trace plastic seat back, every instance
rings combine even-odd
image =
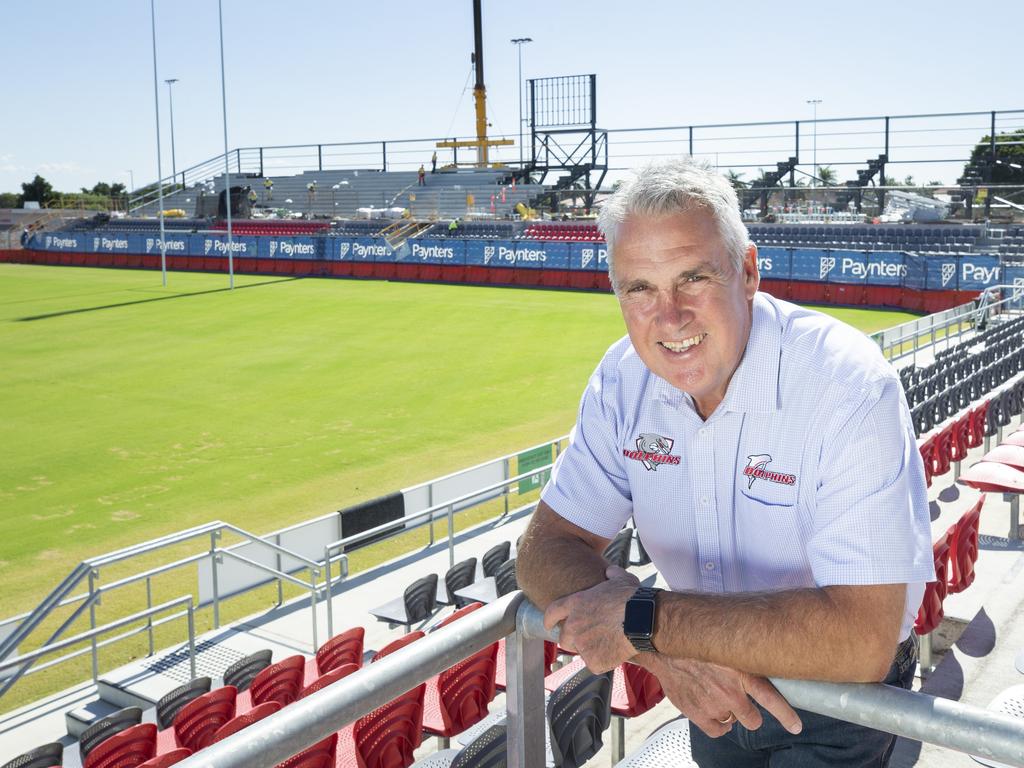
[[[612,713],[625,717],[633,717],[644,713],[664,699],[665,694],[657,677],[644,668],[629,662],[625,662],[618,667],[613,678],[612,705]]]
[[[412,583],[404,592],[403,599],[409,624],[428,619],[435,609],[437,582],[438,578],[436,574],[428,574]]]
[[[37,747],[16,757],[12,760],[4,764],[2,768],[49,768],[62,764],[64,747],[60,743],[52,742]]]
[[[485,577],[494,576],[495,572],[500,565],[509,559],[511,548],[511,543],[506,541],[498,544],[488,550],[483,556],[481,560],[482,570]]]
[[[968,412],[955,421],[952,426],[952,439],[950,449],[950,460],[956,462],[961,462],[966,458],[969,449],[970,433],[970,413]]]
[[[236,716],[220,727],[213,735],[210,744],[217,742],[280,710],[282,705],[275,701],[271,701],[256,706],[247,712]]]
[[[173,726],[178,744],[189,748],[194,752],[210,744],[216,731],[234,717],[237,691],[233,686],[223,686],[201,696],[185,705],[174,719]]]
[[[954,525],[947,534],[950,544],[947,594],[955,594],[961,592],[971,585],[974,579],[974,565],[978,556],[978,541],[980,522],[980,514],[986,497],[983,493],[978,501]]]
[[[223,674],[223,684],[232,685],[240,692],[247,689],[259,672],[271,665],[272,649],[264,649],[249,655],[235,662],[226,669]]]
[[[79,738],[79,752],[83,761],[93,749],[108,738],[137,724],[141,723],[142,711],[140,707],[129,707],[120,710],[98,720],[83,731]]]
[[[941,538],[933,544],[933,555],[936,580],[927,583],[921,606],[919,610],[914,629],[918,635],[928,634],[938,627],[944,617],[943,602],[947,595],[949,551],[950,547],[949,532],[943,534]]]
[[[303,689],[299,694],[298,699],[302,699],[359,670],[361,666],[354,664],[343,664],[322,675]]]
[[[507,733],[505,724],[491,726],[456,754],[451,763],[450,768],[505,768],[507,761]]]
[[[154,757],[136,767],[139,768],[166,768],[179,762],[192,754],[192,751],[185,747],[180,747]]]
[[[284,706],[296,700],[302,688],[305,663],[305,657],[300,654],[295,654],[261,671],[253,680],[250,687],[250,691],[253,706],[271,701],[275,701]]]
[[[438,630],[446,626],[468,614],[473,612],[483,607],[483,603],[477,602],[473,602],[455,611],[450,615],[446,617],[435,626],[430,629],[431,632]]]
[[[933,456],[933,476],[942,476],[950,470],[951,457],[953,438],[953,425],[949,425],[937,434],[935,438],[935,446]]]
[[[515,569],[516,560],[513,558],[506,561],[499,566],[495,573],[495,583],[498,596],[503,596],[518,589],[518,584]]]
[[[610,704],[612,680],[612,672],[596,675],[584,668],[563,683],[550,697],[547,708],[547,717],[551,733],[551,746],[554,763],[557,768],[578,768],[601,749],[603,742],[603,734],[610,722]]]
[[[335,669],[349,664],[362,665],[365,630],[361,625],[345,631],[333,637],[320,646],[316,654],[316,664],[318,672],[322,675]]]
[[[626,528],[619,532],[603,551],[604,558],[611,564],[627,569],[629,565],[629,559],[633,533],[632,528]]]
[[[278,764],[275,768],[334,768],[337,739],[337,733],[333,733],[328,737],[294,756]]]
[[[455,564],[445,573],[444,581],[448,604],[454,604],[458,601],[455,595],[456,591],[472,584],[475,580],[477,560],[474,556]]]
[[[422,743],[422,721],[425,684],[420,685],[356,721],[353,732],[356,747],[365,768],[408,768],[414,761],[414,750]]]
[[[496,642],[443,671],[436,679],[440,703],[446,724],[444,736],[451,736],[462,732],[487,716],[490,703],[494,698],[496,690],[495,680],[498,646]]]
[[[935,435],[919,445],[918,448],[922,459],[926,481],[926,485],[930,487],[932,483],[932,478],[934,470],[935,452]]]
[[[371,663],[377,661],[394,652],[404,647],[414,641],[425,636],[425,633],[419,630],[415,630],[406,634],[385,646],[376,652],[371,659]]]
[[[157,728],[153,723],[142,723],[128,728],[113,735],[94,748],[83,763],[83,768],[119,768],[123,766],[136,766],[155,756]]]
[[[180,710],[191,701],[210,691],[211,687],[211,677],[199,677],[189,682],[172,690],[158,701],[156,705],[158,727],[162,730],[169,728]]]

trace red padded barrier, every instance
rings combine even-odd
[[[460,283],[465,282],[466,267],[462,265],[439,265],[440,273],[439,280],[450,283]]]
[[[303,274],[304,271],[300,265],[288,259],[274,259],[270,261],[273,265],[274,274],[295,274],[293,273]]]
[[[442,275],[441,265],[437,264],[423,264],[419,266],[418,275],[418,279],[425,281],[437,281],[441,279]]]
[[[256,262],[257,272],[261,274],[270,274],[274,273],[275,267],[273,259],[257,259]]]
[[[352,275],[352,268],[353,262],[349,261],[333,261],[329,263],[329,273],[334,276],[345,277]]]
[[[865,292],[865,286],[859,285],[842,285],[836,284],[830,285],[831,291],[831,301],[834,303],[848,305],[862,305],[866,303]]]
[[[356,277],[365,278],[375,277],[375,269],[376,265],[373,262],[359,261],[352,263],[352,275]]]
[[[191,271],[203,271],[205,265],[204,262],[204,257],[200,256],[191,256],[187,258],[187,269]]]
[[[395,263],[395,277],[400,280],[414,280],[418,279],[419,273],[419,264]]]

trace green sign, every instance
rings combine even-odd
[[[552,445],[548,444],[519,454],[517,458],[517,470],[516,474],[520,474],[549,465],[552,461]],[[547,481],[550,475],[550,468],[546,470],[519,480],[519,493],[524,494],[542,487]]]

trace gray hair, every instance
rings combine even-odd
[[[619,227],[630,214],[653,215],[678,214],[697,209],[709,212],[714,219],[735,267],[741,269],[749,242],[749,234],[741,219],[736,192],[728,181],[707,164],[697,162],[689,158],[673,158],[655,161],[635,172],[634,178],[626,181],[603,203],[598,215],[598,225],[607,242],[607,256],[612,287],[616,287],[614,272],[614,248]]]

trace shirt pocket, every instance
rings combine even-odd
[[[806,544],[802,529],[797,486],[773,483],[758,478],[747,488],[745,479],[737,499],[736,532],[738,547],[741,553],[743,590],[766,591],[814,586],[806,554]]]

